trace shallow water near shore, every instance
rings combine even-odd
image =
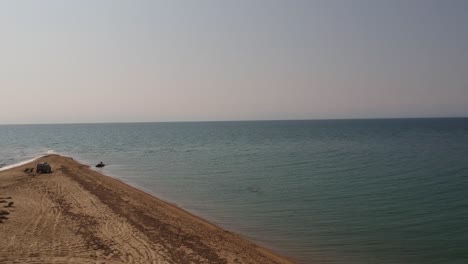
[[[234,122],[99,124],[40,125],[0,125],[0,163],[3,167],[51,152],[70,156],[90,165],[102,161],[108,164],[102,171],[178,205],[223,227],[240,233],[257,242],[306,263],[468,263],[468,231],[468,201],[466,194],[468,187],[468,119],[410,119]]]

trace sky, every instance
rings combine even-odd
[[[225,120],[260,120],[422,117],[468,117],[468,1],[396,0],[376,1],[250,0],[221,1],[217,0],[157,1],[82,0],[78,1],[46,0],[0,0],[0,124],[50,123],[194,121]]]

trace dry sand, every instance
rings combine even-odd
[[[292,263],[292,262],[250,242],[237,234],[226,231],[172,205],[136,189],[122,182],[94,171],[70,158],[54,155],[49,155],[31,163],[0,172],[0,263],[235,263]],[[43,160],[52,165],[53,173],[39,175],[24,172],[25,168],[32,167]],[[13,206],[7,207],[9,202],[13,202]]]

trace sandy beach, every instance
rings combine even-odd
[[[280,256],[247,240],[239,235],[222,229],[177,207],[132,187],[120,181],[97,172],[71,158],[54,155],[48,155],[33,162],[0,172],[0,263],[236,263],[293,263],[288,259]],[[52,166],[53,174],[40,174],[25,172],[25,168],[31,168],[43,160]]]

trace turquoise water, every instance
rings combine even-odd
[[[73,157],[85,163],[94,164],[102,160],[108,164],[102,171],[172,202],[223,227],[240,233],[259,243],[306,263],[468,263],[468,119],[407,119],[235,122],[101,124],[39,125],[0,125],[0,166],[10,165],[51,151]]]

